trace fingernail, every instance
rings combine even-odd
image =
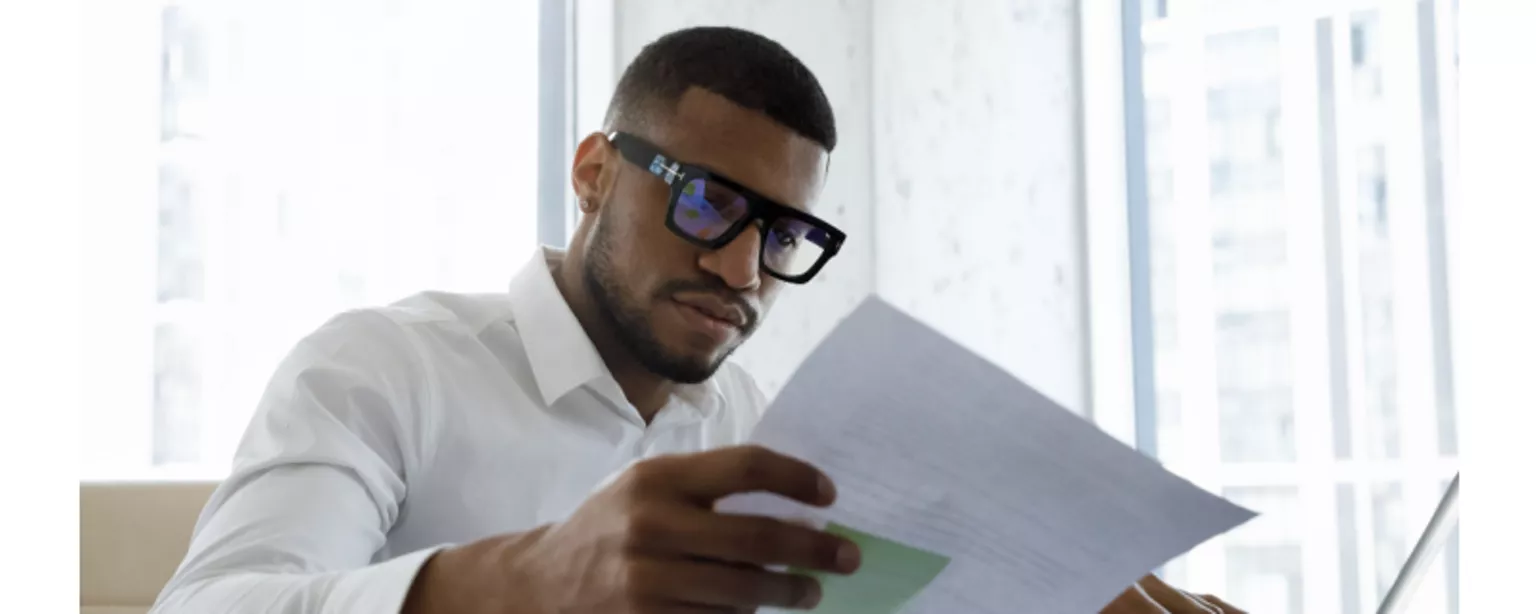
[[[828,503],[832,502],[836,496],[836,491],[835,487],[829,478],[823,475],[818,478],[818,493],[821,500]]]
[[[822,597],[821,589],[818,582],[814,581],[806,582],[806,588],[799,601],[795,607],[801,609],[811,609],[818,605]]]
[[[860,565],[861,554],[857,545],[850,542],[844,542],[839,547],[836,556],[836,565],[838,570],[843,573],[853,573]]]

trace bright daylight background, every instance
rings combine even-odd
[[[94,135],[135,163],[132,191],[92,201],[86,268],[101,311],[91,314],[90,382],[83,463],[85,475],[221,474],[272,368],[297,339],[342,309],[392,302],[419,290],[496,291],[536,247],[538,4],[533,2],[297,0],[255,2],[169,2],[120,27],[134,29],[126,75],[112,75],[114,95],[94,98],[91,104],[114,108],[120,134]]]
[[[1269,604],[1273,612],[1373,611],[1458,466],[1457,414],[1453,399],[1445,224],[1448,188],[1455,180],[1456,38],[1454,2],[1148,2],[1142,4],[1144,120],[1152,359],[1148,363],[1155,389],[1155,433],[1141,442],[1173,469],[1266,516],[1170,568],[1171,575],[1199,585],[1228,585],[1242,603]],[[1456,611],[1458,551],[1454,538],[1417,599],[1427,611]]]
[[[1456,2],[1444,0],[1140,0],[1124,7],[1141,25],[1121,29],[1114,10],[1083,10],[1070,0],[801,2],[390,0],[151,0],[131,18],[97,25],[128,43],[88,71],[87,141],[100,161],[87,200],[87,398],[81,414],[82,478],[221,477],[270,371],[295,340],[340,310],[392,301],[419,290],[499,291],[550,228],[568,228],[564,198],[540,189],[541,173],[562,172],[573,140],[594,126],[616,73],[647,40],[682,25],[728,22],[779,38],[817,71],[836,105],[844,138],[822,207],[855,241],[822,280],[789,296],[741,359],[773,390],[858,296],[877,291],[1066,404],[1108,427],[1195,482],[1266,514],[1167,567],[1173,581],[1273,613],[1372,612],[1458,464],[1446,228],[1456,177]],[[1422,589],[1418,612],[1456,612],[1458,552],[1454,541]],[[1095,135],[1106,117],[1124,122],[1125,156],[1085,154],[1076,125]],[[1123,176],[1120,199],[1085,213],[1083,177]],[[1093,352],[1107,337],[1124,332],[1123,352]],[[1096,62],[1124,51],[1143,62]],[[567,103],[552,114],[540,97]]]

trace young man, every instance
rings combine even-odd
[[[236,454],[233,474],[218,488],[201,517],[187,558],[161,596],[155,612],[300,612],[589,613],[749,611],[761,606],[810,607],[820,598],[814,579],[768,570],[783,565],[845,573],[858,569],[859,549],[841,538],[773,519],[715,514],[712,502],[733,492],[772,491],[816,506],[832,503],[836,488],[813,466],[743,443],[766,403],[749,376],[725,360],[755,329],[784,285],[807,282],[838,252],[844,234],[809,212],[824,181],[836,135],[831,107],[811,72],[781,46],[758,35],[729,28],[696,28],[667,35],[644,49],[619,82],[607,116],[608,132],[581,142],[570,173],[582,214],[568,253],[545,249],[514,278],[509,293],[485,296],[425,293],[386,308],[344,313],[301,342],[278,369]]]

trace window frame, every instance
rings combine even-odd
[[[1317,19],[1378,7],[1398,46],[1417,44],[1420,4],[1414,0],[1358,0],[1285,3],[1203,19],[1186,17],[1142,26],[1142,0],[1079,3],[1084,215],[1090,384],[1089,419],[1106,432],[1150,455],[1157,456],[1157,423],[1145,138],[1142,52],[1146,39],[1169,46],[1175,61],[1201,61],[1208,34],[1274,26],[1279,33],[1284,121],[1311,125],[1340,118],[1319,118],[1318,45],[1348,49],[1349,23],[1334,19],[1326,41]],[[1335,459],[1332,414],[1337,388],[1324,364],[1344,363],[1352,379],[1345,392],[1359,391],[1360,351],[1352,349],[1341,356],[1327,298],[1341,290],[1327,286],[1339,252],[1325,253],[1325,220],[1349,219],[1352,214],[1326,210],[1325,196],[1333,196],[1338,206],[1352,206],[1353,166],[1340,154],[1331,185],[1318,157],[1346,142],[1338,135],[1295,129],[1282,135],[1285,192],[1316,193],[1315,207],[1292,207],[1287,225],[1288,277],[1306,292],[1291,303],[1291,333],[1297,460],[1290,463],[1221,463],[1216,443],[1167,466],[1213,493],[1231,487],[1295,486],[1308,541],[1303,546],[1303,611],[1337,611],[1341,606],[1337,484],[1352,484],[1359,559],[1358,594],[1361,611],[1374,611],[1373,526],[1370,484],[1400,480],[1410,541],[1432,511],[1441,491],[1407,476],[1451,478],[1460,462],[1439,454],[1431,399],[1449,394],[1445,293],[1445,233],[1394,251],[1394,269],[1424,273],[1402,290],[1393,299],[1413,311],[1392,333],[1417,345],[1414,372],[1399,375],[1399,398],[1417,394],[1421,405],[1399,404],[1406,444],[1399,460],[1362,460],[1361,409],[1351,410],[1352,458]],[[1205,348],[1182,358],[1182,387],[1206,398],[1182,404],[1184,438],[1218,442],[1211,331],[1205,329],[1192,341],[1183,332],[1190,320],[1209,330],[1212,315],[1180,308],[1181,345]],[[1407,199],[1418,224],[1393,232],[1393,240],[1424,236],[1425,143],[1416,119],[1419,99],[1394,102],[1393,121],[1410,126],[1392,137],[1391,147],[1416,153],[1388,163],[1389,194]],[[1454,133],[1453,87],[1444,75],[1455,63],[1440,43],[1433,58],[1422,57],[1387,68],[1406,90],[1419,89],[1419,61],[1435,62],[1442,133]],[[1215,540],[1192,551],[1186,559],[1187,583],[1196,590],[1223,591],[1227,585],[1225,553]],[[1174,108],[1173,126],[1204,130],[1204,74],[1182,70],[1183,109]],[[1209,186],[1205,140],[1186,136],[1176,172],[1186,183]],[[1441,207],[1451,206],[1456,164],[1454,142],[1442,141]],[[1444,42],[1454,26],[1453,0],[1428,0],[1435,17],[1429,34]],[[1209,249],[1189,249],[1197,267],[1204,265],[1205,281],[1185,282],[1179,293],[1209,293]],[[1345,273],[1343,301],[1358,311],[1358,280]],[[1172,0],[1169,15],[1199,7],[1198,0]],[[1447,593],[1442,573],[1421,590]],[[1344,333],[1352,340],[1359,336],[1358,317],[1351,317]],[[1205,197],[1196,192],[1182,213],[1201,208]],[[1335,87],[1335,108],[1349,93]],[[1348,53],[1331,55],[1348,68]]]
[[[228,471],[221,461],[148,466],[154,452],[154,401],[135,403],[109,397],[109,392],[137,391],[136,397],[151,398],[155,342],[153,329],[141,331],[144,323],[162,324],[182,306],[154,300],[154,271],[140,270],[141,257],[110,260],[86,259],[83,282],[107,296],[124,297],[129,304],[89,313],[81,325],[93,348],[84,355],[87,372],[111,376],[113,383],[87,389],[83,400],[79,480],[86,482],[223,479]],[[113,76],[87,80],[92,100],[103,101],[88,110],[95,128],[84,135],[87,150],[142,163],[112,165],[109,176],[93,173],[94,197],[84,201],[82,213],[93,222],[82,228],[82,241],[155,259],[156,169],[166,160],[182,160],[197,154],[183,145],[162,146],[158,121],[144,126],[143,117],[159,117],[160,66],[114,47],[89,50],[92,74]],[[613,0],[540,0],[538,62],[539,97],[537,243],[564,248],[574,224],[574,203],[568,180],[569,162],[577,140],[574,117],[589,111],[589,106],[577,107],[577,86],[589,86],[606,100],[612,81]],[[136,5],[131,18],[120,22],[116,39],[164,53],[161,14],[169,6],[188,5],[194,10],[213,10],[205,1],[159,0]],[[209,432],[243,431],[246,423],[215,412],[201,427],[200,447],[209,445]],[[204,387],[228,385],[205,379]],[[602,55],[611,59],[605,64],[594,59]]]

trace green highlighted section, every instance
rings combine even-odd
[[[813,611],[822,614],[896,614],[918,593],[935,579],[949,562],[950,558],[830,522],[825,530],[853,541],[861,548],[862,564],[858,571],[848,576],[799,570],[794,571],[819,579],[823,592],[822,602]]]

